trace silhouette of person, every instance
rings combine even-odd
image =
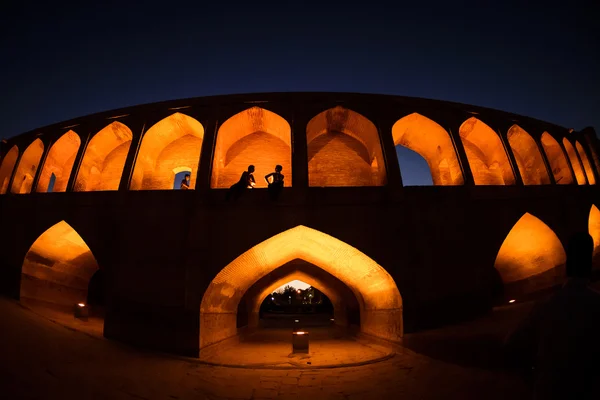
[[[268,185],[268,191],[271,199],[275,200],[279,195],[284,185],[284,175],[281,173],[282,169],[282,165],[275,165],[275,172],[271,172],[264,177]],[[268,179],[271,178],[271,181]]]
[[[180,189],[183,190],[189,190],[190,188],[190,174],[186,174],[184,178],[181,182],[180,185]]]
[[[600,293],[588,287],[592,266],[593,238],[587,233],[578,233],[572,237],[567,246],[567,261],[566,266],[567,280],[563,287],[549,299],[534,306],[530,314],[508,338],[506,344],[509,357],[514,360],[530,362],[528,368],[533,370],[533,381],[534,399],[600,399]]]
[[[243,172],[241,176],[239,181],[230,187],[226,195],[226,200],[228,200],[232,197],[236,200],[241,196],[246,189],[252,189],[255,185],[255,179],[253,174],[255,169],[254,165],[249,165],[247,170]]]

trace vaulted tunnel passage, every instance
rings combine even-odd
[[[114,191],[118,190],[127,156],[132,140],[132,133],[130,129],[122,123],[115,121],[104,128],[94,135],[87,145],[82,161],[79,168],[74,190],[77,191]]]
[[[31,192],[33,181],[36,175],[44,150],[44,145],[40,139],[38,138],[30,144],[24,152],[20,160],[15,173],[11,189],[11,193],[25,194]]]
[[[0,167],[0,194],[4,194],[7,192],[9,183],[11,177],[17,161],[19,153],[18,147],[15,144],[8,152],[2,160]]]
[[[576,143],[576,148],[580,158],[583,164],[585,173],[587,178],[587,180],[590,185],[594,185],[596,183],[592,167],[583,147],[577,140]]]
[[[275,165],[282,165],[285,178],[285,186],[292,186],[291,139],[291,129],[289,123],[282,117],[268,110],[257,107],[252,107],[233,116],[226,120],[218,130],[213,163],[211,188],[228,188],[239,180],[242,173],[250,164],[255,166],[256,187],[267,187],[263,177],[274,170]]]
[[[541,137],[542,146],[545,152],[553,174],[555,179],[556,184],[570,184],[574,183],[574,178],[563,150],[557,140],[547,132],[544,132]]]
[[[75,160],[78,151],[81,144],[79,136],[74,131],[69,130],[56,141],[51,147],[45,160],[39,180],[36,189],[37,192],[47,193],[52,180],[52,192],[66,192],[67,186]]]
[[[580,185],[584,185],[587,183],[583,168],[581,164],[575,149],[568,139],[563,137],[563,144],[564,146],[570,161],[578,184]]]
[[[372,122],[363,116],[353,111],[339,106],[319,113],[307,123],[306,133],[308,149],[308,158],[309,186],[329,187],[354,186],[384,186],[387,181],[385,165],[378,130]]]
[[[517,125],[513,125],[509,130],[507,135],[508,141],[514,155],[524,185],[543,185],[550,184],[550,178],[545,164],[536,142],[527,132]]]
[[[191,171],[190,189],[194,189],[204,135],[204,128],[201,123],[193,118],[181,113],[175,113],[160,121],[153,126],[144,134],[136,160],[130,185],[130,190],[172,190],[175,175],[184,168]]]

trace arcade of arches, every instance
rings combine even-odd
[[[596,183],[592,167],[584,150],[580,143],[576,140],[576,148],[584,167],[584,168],[588,183],[593,186]]]
[[[577,154],[573,145],[566,139],[568,138],[563,138],[563,144],[569,158],[578,184],[583,185],[587,184],[585,175]]]
[[[11,190],[12,193],[23,194],[31,192],[33,182],[41,159],[44,151],[44,146],[41,140],[39,138],[30,144],[24,152],[19,162],[15,173],[13,179]]]
[[[513,152],[524,185],[535,185],[550,184],[550,178],[545,164],[536,142],[528,133],[517,125],[513,125],[509,130],[507,136],[509,144]]]
[[[36,189],[37,192],[47,192],[49,188],[52,175],[56,176],[52,190],[54,192],[65,192],[67,188],[68,183],[78,150],[81,144],[79,136],[74,131],[69,130],[52,145],[45,160],[39,180]]]
[[[2,162],[0,165],[0,194],[5,194],[8,189],[8,185],[14,169],[19,153],[18,147],[15,144],[2,160]]]
[[[574,183],[574,178],[563,150],[557,140],[548,133],[544,132],[541,137],[541,143],[546,154],[554,177],[557,184],[570,184]]]
[[[274,171],[274,167],[278,164],[282,166],[286,186],[292,186],[291,149],[291,127],[284,118],[270,111],[257,107],[252,107],[233,116],[226,120],[218,130],[214,155],[211,184],[211,188],[228,188],[239,180],[241,174],[251,164],[255,166],[256,187],[267,187],[266,183],[262,177]]]

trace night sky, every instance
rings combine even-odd
[[[58,1],[38,6],[32,2],[4,0],[0,6],[1,136],[7,138],[41,126],[100,111],[163,100],[221,94],[282,91],[335,91],[393,94],[463,102],[517,113],[577,129],[593,126],[600,131],[600,6],[591,2],[569,2],[558,8],[528,8],[524,2],[501,1],[501,6],[486,6],[484,2],[447,2],[445,6],[419,1],[418,5],[402,6],[393,1],[343,2],[276,1],[230,2],[160,2],[156,5],[127,5],[123,2],[105,1],[103,5],[70,5],[64,8]]]

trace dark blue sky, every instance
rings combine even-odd
[[[2,122],[0,136],[9,137],[41,126],[87,114],[120,107],[177,98],[233,93],[283,91],[344,91],[395,94],[463,102],[505,110],[579,129],[589,125],[600,128],[600,7],[592,2],[571,2],[558,8],[524,8],[523,2],[500,2],[501,6],[452,2],[444,7],[422,1],[419,5],[401,6],[392,1],[336,2],[283,1],[221,2],[206,7],[205,2],[163,2],[159,5],[132,6],[106,0],[105,5],[72,5],[67,8],[55,2],[35,7],[29,2],[4,0],[0,6],[1,112]]]

